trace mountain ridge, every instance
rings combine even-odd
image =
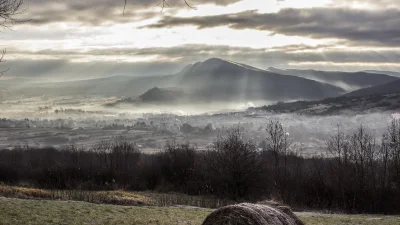
[[[400,79],[395,81],[379,85],[367,88],[360,89],[349,93],[345,94],[345,96],[363,96],[374,95],[383,94],[400,93]]]
[[[359,89],[364,88],[370,87],[394,81],[400,78],[392,76],[386,74],[374,73],[370,73],[362,71],[358,72],[352,72],[330,71],[308,70],[284,69],[280,69],[269,67],[268,70],[277,73],[284,75],[289,75],[302,77],[322,82],[327,83],[333,84],[342,88],[349,92]]]
[[[263,100],[267,99],[272,100],[295,99],[316,99],[320,98],[338,96],[344,93],[344,90],[336,86],[308,79],[295,76],[285,76],[247,65],[227,60],[216,58],[211,58],[203,62],[199,62],[195,64],[188,70],[183,73],[179,82],[179,86],[188,88],[195,91],[204,98],[211,99],[218,97],[222,100],[232,100],[236,99],[245,100]]]
[[[77,81],[71,81],[56,83],[35,84],[30,85],[16,91],[19,95],[31,95],[38,96],[45,95],[64,96],[92,95],[109,96],[121,98],[133,98],[138,97],[154,87],[165,88],[175,88],[184,89],[184,98],[190,102],[194,102],[198,101],[207,102],[211,101],[220,102],[228,101],[232,102],[236,101],[245,102],[262,100],[273,101],[302,100],[315,100],[339,96],[346,93],[345,89],[337,86],[331,82],[324,82],[299,76],[282,74],[281,71],[271,72],[271,67],[267,70],[248,65],[241,63],[219,58],[210,58],[202,62],[198,62],[185,66],[181,71],[171,75],[138,77],[118,76]],[[390,76],[374,74],[370,76],[391,80],[398,79]],[[331,72],[321,71],[309,70],[307,71],[320,72],[328,74]],[[348,74],[350,73],[337,72],[343,74]],[[378,84],[383,81],[379,80]]]

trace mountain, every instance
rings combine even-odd
[[[348,96],[361,96],[378,95],[394,93],[399,93],[400,91],[400,79],[389,83],[384,84],[375,86],[374,87],[366,88],[354,91],[347,94],[345,95]]]
[[[385,74],[391,76],[400,77],[400,72],[391,71],[387,71],[371,70],[365,70],[364,72],[370,73],[381,74]]]
[[[279,74],[242,64],[216,58],[212,58],[203,62],[199,62],[186,69],[180,76],[178,80],[178,86],[191,91],[192,95],[197,96],[197,100],[234,101],[278,100],[309,99],[320,99],[330,97],[338,96],[346,92],[345,90],[336,86],[296,76],[290,76]]]
[[[331,115],[344,114],[349,115],[353,114],[377,112],[382,112],[386,111],[395,112],[400,109],[400,93],[393,93],[389,94],[382,94],[363,96],[343,96],[314,101],[310,101],[280,102],[276,104],[255,108],[250,108],[249,111],[257,110],[263,110],[276,113],[294,113],[312,115]]]
[[[268,69],[269,71],[285,75],[297,76],[322,82],[327,83],[338,86],[348,91],[353,91],[362,88],[371,87],[377,85],[383,84],[394,81],[399,77],[391,76],[382,73],[366,72],[357,72],[349,73],[351,72],[328,71],[306,70],[295,70],[291,69],[283,70],[270,67]]]
[[[159,103],[159,102],[163,103],[167,103],[176,102],[180,100],[181,100],[184,95],[184,91],[179,89],[173,88],[162,88],[154,87],[143,94],[139,96],[139,98],[142,102],[153,103]]]
[[[178,96],[191,103],[198,101],[205,102],[213,101],[218,102],[228,101],[233,102],[264,101],[303,100],[312,100],[338,96],[344,94],[345,90],[339,87],[329,84],[301,77],[288,75],[284,75],[268,71],[243,64],[215,58],[211,58],[203,62],[199,62],[187,66],[180,72],[173,75],[140,77],[118,76],[104,78],[85,80],[63,82],[41,83],[30,83],[14,89],[15,96],[84,96],[88,95],[95,96],[115,96],[121,99],[129,99],[134,100],[154,93],[154,99],[163,99],[162,95],[170,96]],[[176,88],[183,91],[182,93],[173,93],[164,89],[166,88]],[[159,89],[152,89],[157,86]],[[148,93],[144,93],[150,90],[152,90]]]
[[[174,81],[173,76],[158,76],[140,77],[118,76],[111,77],[94,79],[63,82],[33,83],[27,83],[14,88],[13,90],[17,95],[34,96],[39,96],[43,95],[52,96],[74,96],[87,95],[110,96],[117,96],[121,97],[128,96],[130,97],[139,95],[156,86],[161,87],[171,86]]]

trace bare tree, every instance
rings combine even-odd
[[[361,125],[350,137],[351,160],[352,160],[355,166],[355,171],[357,175],[359,182],[359,188],[362,189],[365,187],[365,183],[368,178],[369,172],[373,171],[374,167],[372,162],[375,157],[376,151],[376,146],[374,138],[370,132],[363,126]]]
[[[276,120],[277,121],[269,121],[269,122],[266,129],[267,133],[266,141],[267,145],[267,149],[266,150],[271,152],[273,154],[274,160],[274,166],[276,170],[280,165],[280,157],[283,156],[287,156],[289,147],[290,147],[291,143],[288,138],[288,134],[284,129],[280,121]]]
[[[2,28],[9,28],[13,25],[18,21],[15,17],[18,13],[19,14],[23,12],[19,10],[23,2],[23,0],[0,0],[0,19],[1,17],[0,26]],[[6,50],[4,49],[0,57],[0,63],[4,61],[4,57],[6,53]],[[10,69],[5,69],[7,70],[0,71],[0,78],[2,77],[4,73],[8,71]]]
[[[20,11],[20,8],[23,3],[23,0],[0,0],[0,18],[3,20],[0,22],[0,26],[4,28],[7,28],[11,26],[16,22],[19,20],[15,19],[15,17],[16,15],[22,13],[22,11]]]
[[[342,164],[347,165],[350,157],[349,153],[349,143],[346,136],[344,132],[342,132],[340,124],[338,124],[337,127],[337,132],[328,139],[327,144],[327,149],[330,154],[337,160],[339,165],[342,166]]]
[[[388,165],[393,174],[391,174],[392,180],[399,185],[400,183],[400,120],[393,120],[391,124],[389,125],[388,130],[384,137],[384,142],[383,146],[385,147],[384,156],[388,158]]]
[[[286,132],[283,126],[279,120],[271,120],[267,125],[266,129],[267,133],[266,142],[266,151],[272,154],[273,160],[273,170],[274,178],[273,176],[275,190],[278,192],[275,194],[281,198],[286,198],[289,193],[285,190],[287,190],[288,172],[288,167],[287,163],[289,154],[290,154],[289,149],[292,143],[289,139],[289,133]]]
[[[246,139],[238,127],[229,130],[227,136],[221,137],[221,136],[214,142],[214,146],[211,150],[207,152],[208,178],[212,181],[219,195],[227,195],[234,199],[240,199],[244,197],[257,187],[262,169],[257,150],[255,145],[251,141]]]
[[[341,201],[341,203],[344,208],[349,208],[348,204],[349,200],[347,196],[350,186],[351,180],[347,179],[351,176],[351,167],[350,163],[351,155],[350,140],[349,142],[350,136],[345,134],[341,129],[341,125],[338,123],[336,133],[331,136],[330,137],[327,142],[327,151],[334,157],[330,167],[333,172],[330,173],[330,176],[335,182],[332,183],[336,185],[335,187],[338,191]]]
[[[4,58],[4,57],[6,53],[6,49],[4,49],[0,57],[0,63],[5,61]],[[0,72],[0,79],[3,75],[3,74],[9,70],[9,67],[8,69],[1,71]]]
[[[170,6],[167,1],[168,0],[162,0],[156,4],[157,7],[161,7],[162,12],[166,7],[170,7]],[[187,7],[191,9],[196,9],[196,7],[194,7],[190,4],[189,3],[187,0],[182,0]],[[125,10],[127,5],[127,0],[124,0],[123,14],[125,14]]]

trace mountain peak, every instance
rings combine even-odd
[[[211,58],[202,62],[198,62],[194,64],[193,64],[188,68],[191,68],[185,71],[186,72],[192,72],[194,71],[204,73],[209,73],[215,70],[224,65],[228,64],[230,63],[225,60],[217,58]]]
[[[203,65],[201,66],[214,67],[212,68],[220,66],[225,63],[227,63],[227,61],[219,58],[210,58],[201,63]]]
[[[195,69],[198,71],[205,72],[209,72],[219,68],[222,66],[226,68],[231,68],[229,69],[235,68],[246,69],[256,71],[266,71],[255,67],[240,63],[224,59],[218,58],[210,58],[199,64],[196,66],[191,67]]]
[[[221,63],[226,62],[228,61],[220,58],[212,57],[214,58],[210,58],[204,61],[203,63]]]

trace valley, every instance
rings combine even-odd
[[[325,141],[339,123],[345,131],[349,131],[359,124],[365,124],[376,133],[382,133],[391,120],[398,117],[400,106],[400,92],[397,77],[376,73],[349,73],[302,70],[280,70],[272,67],[266,70],[222,59],[212,58],[205,61],[189,65],[177,74],[168,76],[140,77],[113,77],[90,80],[53,83],[20,83],[16,85],[7,85],[1,96],[0,129],[0,146],[4,148],[12,148],[16,146],[47,147],[62,148],[73,145],[82,148],[90,148],[101,140],[119,137],[136,143],[142,151],[151,153],[161,151],[167,142],[189,143],[200,150],[208,149],[218,135],[233,126],[242,126],[254,142],[259,143],[266,139],[265,126],[269,120],[279,120],[286,128],[294,145],[305,155],[325,154]],[[346,91],[346,87],[361,88],[352,92]],[[385,90],[390,93],[383,94],[375,90]],[[185,125],[190,130],[184,130]]]

